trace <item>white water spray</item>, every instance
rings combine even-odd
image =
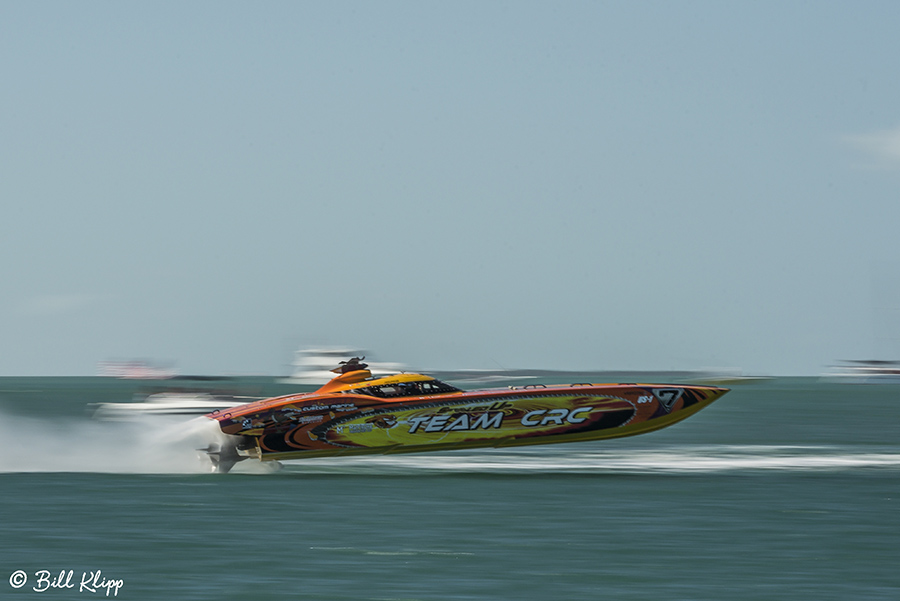
[[[210,460],[200,451],[221,436],[216,423],[202,416],[185,422],[149,417],[132,422],[101,422],[73,419],[62,421],[0,414],[0,421],[4,426],[4,442],[0,457],[0,473],[23,472],[98,472],[121,473],[203,473],[211,470]]]

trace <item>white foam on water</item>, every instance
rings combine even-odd
[[[288,464],[291,471],[329,472],[392,473],[408,471],[420,471],[444,473],[632,473],[695,473],[773,471],[831,471],[857,469],[900,469],[900,449],[867,449],[863,447],[793,446],[744,445],[674,446],[640,450],[604,449],[576,450],[573,444],[563,451],[553,447],[533,447],[527,450],[498,451],[490,450],[461,453],[440,453],[424,455],[374,456],[316,459]]]
[[[101,422],[68,419],[58,421],[0,414],[0,423],[4,425],[3,448],[0,452],[0,473],[25,472],[190,473],[203,473],[211,470],[211,464],[205,454],[196,450],[205,447],[218,436],[218,427],[215,422],[202,417],[186,421],[173,421],[153,417],[134,422]]]

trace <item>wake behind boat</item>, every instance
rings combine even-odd
[[[427,375],[408,373],[375,378],[362,360],[353,358],[332,371],[338,375],[315,392],[276,397],[212,412],[206,417],[217,422],[223,438],[206,449],[216,471],[227,472],[236,462],[251,458],[267,462],[339,455],[407,453],[469,448],[514,446],[596,440],[638,435],[666,427],[697,413],[729,390],[713,386],[645,384],[601,384],[579,383],[549,386],[538,384],[466,392]]]

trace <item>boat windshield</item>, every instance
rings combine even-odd
[[[381,398],[392,398],[414,396],[420,396],[458,392],[461,390],[438,380],[428,380],[430,381],[412,382],[404,382],[366,387],[345,391],[351,394],[360,394],[373,396]]]

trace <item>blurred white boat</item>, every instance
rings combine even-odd
[[[850,384],[900,384],[900,361],[870,360],[850,360],[839,362],[839,365],[833,366],[822,376],[827,379]]]
[[[241,396],[200,391],[165,391],[148,395],[139,401],[118,403],[97,403],[93,418],[104,421],[133,421],[152,416],[194,417],[252,402],[263,397]]]
[[[156,365],[151,364],[145,361],[135,360],[128,360],[124,361],[102,361],[98,363],[98,375],[104,377],[111,377],[123,379],[152,379],[156,380],[173,378],[178,374],[173,368]]]

